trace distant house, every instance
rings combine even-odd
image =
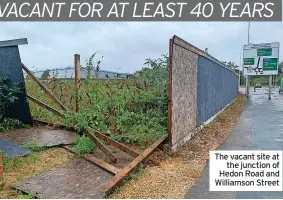
[[[49,76],[47,77],[52,78],[54,77],[59,78],[74,78],[75,76],[74,68],[70,67],[65,67],[67,68],[59,68],[55,69],[41,70],[35,71],[33,72],[36,77],[38,78],[42,78],[42,75],[47,71],[49,71]],[[109,78],[111,79],[116,78],[127,79],[130,75],[131,74],[125,73],[119,73],[111,71],[101,70],[99,71],[97,75],[96,76],[96,71],[93,69],[90,76],[92,78],[100,78],[105,79]],[[80,74],[81,78],[83,78],[83,79],[87,78],[87,72],[86,68],[82,68]],[[46,73],[44,76],[46,77]]]

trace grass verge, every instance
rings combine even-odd
[[[198,134],[176,153],[165,160],[161,161],[158,166],[148,167],[144,170],[144,172],[139,178],[132,181],[131,184],[127,184],[109,196],[109,198],[128,199],[143,199],[150,198],[154,199],[159,198],[183,198],[188,190],[197,180],[200,176],[204,168],[209,157],[209,151],[217,149],[227,138],[230,134],[237,121],[238,121],[246,103],[246,98],[242,95],[238,95],[235,101],[220,114],[216,118],[216,119],[200,131]]]
[[[22,157],[10,159],[5,158],[3,159],[4,167],[4,183],[0,192],[0,197],[6,199],[13,199],[21,197],[12,189],[13,185],[17,182],[25,179],[33,175],[41,174],[43,172],[50,169],[67,164],[71,160],[75,157],[73,154],[63,149],[59,148],[55,148],[39,152],[33,152],[30,156],[26,157]]]

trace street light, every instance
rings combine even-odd
[[[250,22],[249,20],[248,27],[248,43],[249,45],[250,35]]]
[[[242,44],[240,52],[240,64],[238,68],[239,72],[238,76],[239,74],[239,81],[238,79],[239,83],[238,82],[239,85],[239,89],[241,85],[240,83],[241,79],[240,76],[241,78],[241,71],[243,74],[243,46],[245,45]]]
[[[247,74],[246,81],[246,94],[247,98],[249,98],[249,94],[250,82],[250,78]],[[248,46],[250,43],[250,22],[249,20],[248,27]]]
[[[119,69],[122,69],[120,68],[114,68],[117,69],[117,79],[119,76]]]
[[[119,73],[118,70],[122,68],[115,68],[117,71],[117,75]]]

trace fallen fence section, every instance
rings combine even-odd
[[[106,143],[111,145],[122,151],[135,158],[135,157],[139,156],[139,153],[120,143],[115,141],[101,133],[97,131],[94,131],[94,133],[97,137],[98,138],[106,142]]]
[[[168,131],[169,141],[172,152],[176,151],[186,141],[192,137],[193,133],[202,125],[208,122],[215,115],[234,100],[237,95],[238,89],[238,79],[236,73],[231,69],[207,53],[201,50],[180,38],[176,36],[170,39],[169,52],[169,81],[168,124]]]
[[[98,138],[93,134],[86,130],[83,132],[95,143],[108,158],[111,158],[109,159],[113,162],[116,162],[117,160],[117,159],[104,144],[100,142]]]
[[[141,163],[147,159],[157,148],[160,145],[167,139],[167,136],[162,136],[149,147],[144,151],[130,163],[124,168],[117,173],[108,183],[105,189],[105,193],[108,194],[110,194],[114,189],[116,187],[123,181],[125,177],[135,170],[139,165]]]
[[[120,170],[114,166],[99,159],[90,154],[82,155],[85,159],[103,169],[115,175],[114,178],[109,181],[105,190],[106,194],[109,194],[118,184],[122,182],[123,179],[133,171],[154,152],[167,138],[169,136],[163,136],[161,137],[143,152],[139,154],[139,153],[129,148],[125,145],[117,142],[113,140],[105,135],[97,131],[91,132],[87,130],[84,130],[84,134],[94,142],[100,149],[112,162],[116,162],[117,159],[110,151],[100,140],[101,140],[121,151],[126,153],[134,158],[134,160],[128,164],[128,166]],[[54,95],[54,94],[45,87],[29,70],[23,63],[22,67],[41,88],[54,101],[65,111],[69,111]],[[65,113],[53,108],[41,101],[32,96],[28,96],[29,99],[34,102],[41,107],[46,109],[56,115],[64,119],[66,118]],[[78,153],[66,146],[62,146],[67,150],[71,151],[73,153]],[[37,123],[52,125],[52,124],[53,123],[37,121]],[[65,125],[57,124],[53,124],[62,128],[67,128]],[[79,111],[79,106],[77,103],[76,111]],[[76,88],[78,91],[78,87],[76,83]]]
[[[117,168],[112,165],[109,164],[95,157],[90,154],[85,154],[84,157],[85,159],[103,169],[115,175],[119,173],[120,169]]]
[[[136,157],[140,154],[139,153],[130,148],[125,145],[121,143],[117,142],[104,134],[99,132],[100,131],[94,131],[95,136],[99,139],[114,147],[118,149],[135,158]],[[66,126],[62,124],[57,123],[57,124],[52,123],[48,122],[46,122],[38,120],[34,120],[35,123],[52,126],[54,127],[66,129],[72,129],[70,130],[75,131],[75,129],[73,128],[69,128]]]
[[[55,96],[55,95],[44,86],[32,73],[22,62],[22,67],[35,82],[42,88],[45,93],[49,95],[64,111],[68,111],[69,109],[64,106]],[[109,158],[112,162],[116,162],[117,158],[113,155],[105,145],[101,143],[97,137],[88,131],[86,130],[83,132],[100,148],[105,155],[109,157]],[[66,118],[65,114],[64,114],[57,110],[49,106],[43,102],[31,96],[28,96],[30,100],[31,100],[41,107],[46,109],[53,113],[54,114],[64,119]]]

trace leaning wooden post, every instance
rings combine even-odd
[[[76,108],[76,112],[79,112],[80,111],[79,102],[79,88],[80,72],[80,55],[76,54],[74,55],[75,71],[75,92],[76,90],[75,98]]]

